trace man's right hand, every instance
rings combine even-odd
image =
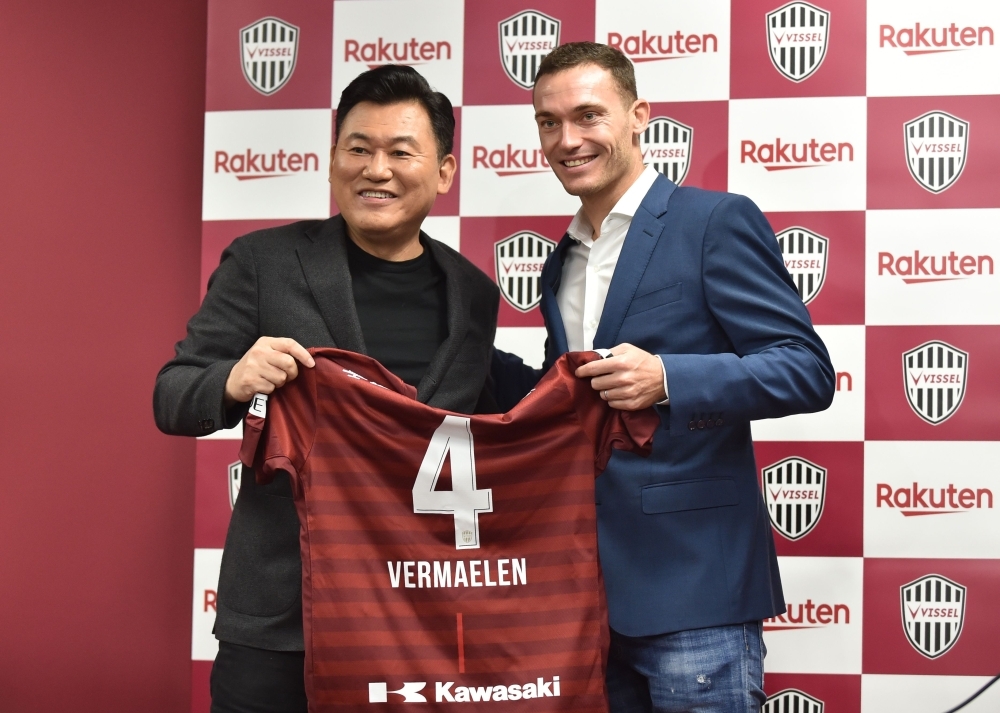
[[[315,364],[313,357],[295,340],[288,338],[261,337],[232,369],[226,382],[225,401],[227,406],[248,402],[257,393],[270,394],[277,388],[296,378],[298,374],[298,362],[311,369]]]

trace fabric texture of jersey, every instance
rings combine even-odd
[[[603,671],[607,629],[597,550],[594,480],[616,448],[648,455],[659,418],[652,409],[632,413],[609,408],[587,380],[574,377],[575,368],[598,357],[593,351],[565,354],[531,394],[507,414],[469,417],[416,402],[414,390],[369,357],[334,349],[311,349],[317,364],[267,399],[256,396],[246,420],[241,459],[265,483],[281,470],[289,473],[301,527],[307,689],[311,711],[397,709],[401,703],[426,703],[419,710],[443,709],[455,702],[471,702],[474,709],[536,711],[606,711]]]

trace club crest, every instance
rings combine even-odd
[[[942,341],[929,341],[903,354],[903,367],[904,385],[907,401],[917,416],[932,425],[939,425],[952,416],[960,406],[965,396],[969,354]]]
[[[794,82],[801,82],[815,73],[825,58],[828,42],[830,13],[807,2],[794,1],[766,14],[766,25],[770,58],[776,69],[788,79]]]
[[[294,70],[297,56],[299,28],[275,17],[265,17],[240,30],[241,64],[245,78],[254,89],[264,95],[270,95],[280,90],[288,81]]]
[[[689,169],[693,138],[693,128],[667,117],[657,117],[650,120],[647,128],[640,137],[643,161],[678,185],[683,182]]]
[[[559,37],[561,21],[535,10],[526,10],[499,22],[499,37],[501,61],[505,72],[510,79],[521,88],[529,89],[533,87],[538,66],[543,58],[559,45]]]
[[[931,111],[903,125],[907,165],[912,177],[923,188],[936,194],[946,190],[958,180],[965,166],[970,123],[942,111]]]
[[[778,233],[776,237],[786,266],[804,303],[808,304],[818,295],[824,284],[827,271],[829,239],[801,227],[792,227]]]
[[[814,529],[822,514],[824,505],[827,479],[827,469],[800,457],[790,457],[762,469],[762,482],[765,502],[773,528],[787,539],[795,541],[805,537]]]
[[[822,701],[796,689],[786,689],[768,697],[761,709],[762,713],[823,713],[825,705]]]
[[[231,508],[234,508],[240,490],[242,473],[242,463],[238,461],[228,465],[228,489]]]
[[[907,640],[921,654],[930,659],[936,659],[949,651],[957,641],[963,628],[967,588],[942,576],[931,574],[920,578],[901,587],[902,623]]]
[[[495,250],[496,279],[505,301],[520,312],[527,312],[533,309],[541,302],[541,273],[546,259],[556,246],[556,242],[530,231],[520,231],[496,243]]]

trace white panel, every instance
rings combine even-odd
[[[494,344],[500,350],[518,355],[523,359],[525,363],[535,368],[540,368],[544,361],[544,345],[546,337],[546,331],[544,327],[498,327],[496,333]]]
[[[328,218],[330,214],[330,189],[328,173],[332,126],[332,112],[326,109],[206,112],[205,133],[203,204],[203,220]]]
[[[989,677],[936,675],[930,676],[864,674],[861,683],[861,713],[884,713],[903,710],[907,713],[940,713],[953,708],[972,695],[989,681]],[[996,713],[1000,708],[1000,684],[996,684],[963,709],[961,713]]]
[[[764,662],[767,673],[830,673],[857,674],[861,672],[862,634],[863,558],[779,557],[779,564],[785,601],[790,609],[784,616],[764,621],[764,638],[768,652]]]
[[[1000,551],[1000,519],[998,515],[1000,484],[995,471],[1000,458],[1000,442],[877,441],[865,443],[864,554],[869,557],[905,558],[995,558]]]
[[[996,263],[1000,256],[1000,209],[956,210],[903,210],[869,211],[866,218],[866,323],[872,325],[909,325],[930,324],[941,325],[1000,324],[1000,276],[996,271]]]
[[[464,0],[357,0],[353,2],[334,2],[332,102],[335,109],[345,87],[362,72],[381,65],[398,64],[413,66],[435,90],[443,92],[456,107],[462,105],[464,26]]]
[[[867,92],[869,96],[926,96],[1000,93],[1000,49],[996,36],[1000,26],[1000,3],[990,0],[867,0]]]
[[[542,154],[532,105],[465,106],[462,113],[460,214],[464,217],[479,216],[495,216],[574,215],[579,207],[579,199],[566,193]]]
[[[750,196],[764,211],[863,210],[866,205],[866,177],[867,107],[865,97],[823,97],[731,100],[729,126],[729,191]]]
[[[596,0],[596,41],[614,46],[622,50],[634,63],[639,96],[657,102],[713,100],[729,99],[730,34],[730,0],[704,0],[697,2],[682,0],[631,0],[625,13],[619,0]]]
[[[212,633],[216,617],[216,611],[213,603],[217,590],[222,554],[222,549],[196,549],[194,554],[193,602],[192,617],[192,660],[213,661],[218,651],[218,641]]]
[[[223,440],[242,440],[243,434],[243,421],[241,420],[234,428],[228,429],[221,429],[208,435],[199,437],[199,439],[210,440],[220,439]]]
[[[837,373],[837,388],[831,408],[818,413],[794,415],[785,418],[755,421],[751,424],[754,440],[781,441],[864,441],[865,403],[865,327],[860,325],[817,325],[816,330],[828,348],[834,368]]]
[[[457,216],[430,216],[425,219],[421,227],[424,232],[431,237],[447,245],[456,251],[460,251],[460,218]]]

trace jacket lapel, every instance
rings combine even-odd
[[[306,233],[312,242],[297,249],[299,260],[308,285],[337,348],[367,354],[355,305],[345,243],[347,237],[343,220],[339,215],[324,221]]]
[[[555,352],[553,359],[557,358],[568,351],[568,343],[565,328],[556,297],[561,279],[562,267],[568,250],[575,242],[566,233],[543,267],[542,280],[542,297],[540,305],[544,322],[548,328],[548,334],[552,341],[550,350],[554,347]],[[545,358],[548,362],[548,353]]]
[[[426,373],[418,385],[417,399],[424,403],[428,403],[441,384],[464,342],[468,330],[469,320],[469,307],[464,295],[461,268],[456,259],[440,244],[421,233],[421,241],[425,248],[430,249],[432,256],[445,275],[448,335],[436,352]]]
[[[594,341],[594,348],[610,348],[615,346],[622,323],[651,257],[653,251],[664,229],[664,223],[658,219],[667,212],[668,200],[677,186],[660,174],[655,180],[632,220],[616,265]]]

